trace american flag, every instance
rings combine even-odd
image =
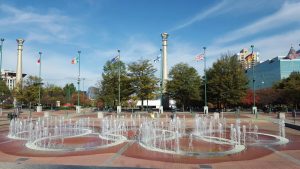
[[[154,63],[158,63],[156,62],[160,61],[161,54],[160,56],[159,54],[155,60],[154,58]]]
[[[200,54],[196,56],[195,59],[196,61],[200,61],[204,59],[204,54]]]
[[[111,62],[112,64],[118,62],[120,58],[118,54],[117,56],[115,56],[112,60],[111,58]]]

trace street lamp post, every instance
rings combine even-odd
[[[0,80],[2,80],[2,52],[3,46],[4,38],[1,38],[1,43],[0,50],[1,54],[0,65]]]
[[[36,106],[36,111],[38,112],[42,112],[41,99],[41,87],[42,83],[41,76],[41,72],[42,56],[42,52],[37,53],[39,54],[38,65],[39,63],[39,77],[38,82],[39,88],[38,103],[37,108]]]
[[[162,53],[162,49],[160,49],[160,56],[161,60],[160,65],[161,63],[160,67],[161,71],[160,72],[160,109],[159,111],[162,115],[163,111],[163,62]]]
[[[121,113],[121,107],[120,94],[121,96],[120,91],[120,67],[121,61],[120,54],[120,50],[117,50],[118,54],[118,59],[119,57],[118,62],[118,100],[117,113]]]
[[[80,95],[79,97],[80,93],[80,57],[81,51],[78,51],[78,63],[79,67],[78,76],[78,83],[77,81],[78,86],[77,93],[78,91],[77,105],[77,113],[80,113]]]
[[[252,110],[253,114],[257,115],[256,116],[256,120],[258,118],[257,107],[256,109],[255,103],[256,99],[255,86],[255,59],[253,55],[253,51],[254,45],[251,45],[252,52],[251,53],[253,65],[252,66],[252,73],[253,89],[253,106]]]
[[[207,88],[206,84],[207,85],[206,68],[206,47],[203,47],[204,53],[203,52],[204,58],[204,89],[205,103],[204,110],[204,114],[208,114],[207,98],[206,88]]]
[[[41,77],[41,64],[42,64],[41,60],[42,56],[42,52],[39,52],[39,57],[40,55],[39,62],[39,102],[38,106],[42,105],[41,104],[41,82],[42,84]]]

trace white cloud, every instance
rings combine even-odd
[[[203,12],[201,12],[197,14],[188,20],[181,24],[176,26],[177,27],[172,28],[169,32],[170,32],[182,29],[202,20],[203,20],[212,15],[214,15],[218,13],[227,3],[227,2],[223,0],[221,3],[219,3],[216,5]]]
[[[300,23],[299,17],[300,15],[300,2],[293,3],[287,2],[285,2],[282,7],[278,11],[273,14],[263,18],[251,24],[239,29],[229,33],[224,36],[217,39],[215,43],[224,43],[233,41],[246,37],[250,37],[256,34],[266,31],[274,29],[285,26],[286,25],[296,23]]]
[[[209,8],[203,10],[188,19],[184,22],[172,28],[169,32],[176,31],[190,26],[196,23],[212,17],[218,16],[226,14],[234,14],[247,15],[248,13],[252,13],[260,10],[265,9],[265,5],[267,5],[270,7],[276,6],[278,5],[280,0],[272,0],[271,4],[269,0],[260,0],[244,1],[226,0],[222,0],[222,1]]]
[[[50,10],[42,14],[36,12],[31,8],[22,9],[12,6],[4,4],[0,4],[0,11],[5,15],[0,21],[0,26],[3,32],[13,32],[11,31],[25,32],[26,38],[27,40],[36,41],[44,43],[47,43],[55,41],[66,41],[72,38],[81,33],[81,30],[77,24],[75,27],[74,20],[67,16],[63,15],[57,10]]]

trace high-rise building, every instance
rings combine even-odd
[[[253,54],[251,50],[249,53],[248,49],[245,48],[243,49],[238,53],[237,52],[238,58],[239,62],[240,61],[242,65],[245,70],[251,68],[253,65],[258,63],[259,61],[259,57],[258,52],[253,52]]]
[[[95,100],[97,98],[97,94],[99,89],[95,87],[89,87],[87,93],[88,98],[91,100]]]
[[[275,83],[285,78],[289,77],[289,75],[293,72],[300,72],[300,50],[296,51],[292,46],[290,50],[287,55],[288,56],[278,56],[272,59],[270,59],[256,65],[255,64],[254,70],[255,88],[258,89],[268,88],[272,87]],[[252,67],[246,70],[246,74],[249,80],[249,88],[252,88],[253,83],[252,82],[253,78]]]
[[[0,71],[2,72],[2,76],[3,80],[7,81],[6,82],[7,87],[8,85],[9,90],[13,90],[16,86],[16,72],[7,70],[3,70],[5,71]],[[23,79],[26,75],[27,74],[22,74]]]

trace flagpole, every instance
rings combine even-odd
[[[120,50],[118,50],[118,54],[119,58],[118,63],[118,105],[121,106],[120,99],[120,61],[121,63],[120,54]]]
[[[163,92],[162,94],[163,90],[162,86],[163,82],[163,64],[162,53],[162,49],[160,49],[160,58],[161,62],[160,69],[161,67],[160,76],[160,106],[163,106],[163,98],[162,96]]]
[[[39,62],[39,102],[38,106],[42,105],[41,104],[41,86],[42,82],[41,77],[41,68],[42,60],[41,62],[42,56],[42,52],[39,52],[39,57],[40,55]]]
[[[204,78],[205,76],[204,83],[204,88],[205,92],[204,90],[205,94],[204,92],[205,96],[205,107],[207,110],[207,95],[206,91],[207,85],[206,87],[207,83],[206,85],[207,81],[206,72],[206,52],[205,54],[206,50],[206,47],[203,47],[204,52],[203,56],[204,54]],[[208,109],[207,112],[208,114]],[[205,111],[204,113],[206,113]]]
[[[1,55],[0,64],[0,80],[2,80],[2,58],[3,46],[4,38],[1,38],[1,43],[0,48],[1,46],[0,50],[1,54],[0,52]]]
[[[80,89],[80,57],[81,51],[78,51],[78,60],[79,64],[77,65],[79,65],[78,78],[78,93],[77,104],[79,110],[80,102],[80,97],[79,96],[80,92],[79,87]]]

